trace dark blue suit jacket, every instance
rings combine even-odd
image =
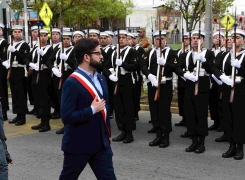
[[[110,144],[107,136],[106,131],[101,112],[96,113],[93,115],[91,107],[90,108],[93,99],[89,92],[85,89],[86,88],[73,77],[69,77],[65,82],[63,86],[62,92],[61,105],[61,112],[62,120],[65,125],[65,130],[64,135],[62,141],[62,151],[67,153],[78,154],[92,154],[98,152],[102,149],[106,149],[110,148]],[[109,97],[107,84],[106,79],[102,74],[98,74],[98,79],[100,83],[103,90],[103,97],[97,89],[93,82],[89,76],[79,69],[76,69],[75,73],[76,72],[84,76],[87,80],[91,82],[102,100],[103,98],[106,102],[107,116],[106,124],[110,131],[109,106]]]

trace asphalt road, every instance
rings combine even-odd
[[[152,126],[148,123],[149,119],[149,111],[141,111],[139,115],[140,119],[137,123],[137,130],[133,132],[135,140],[132,144],[124,144],[121,142],[112,142],[112,148],[114,155],[113,160],[116,176],[118,180],[204,180],[245,180],[245,160],[237,161],[232,158],[224,159],[220,156],[228,149],[228,143],[217,143],[213,140],[223,134],[215,131],[211,131],[206,139],[206,150],[204,154],[186,153],[184,149],[191,144],[191,140],[180,138],[180,134],[185,131],[185,127],[175,127],[173,124],[181,120],[179,116],[174,113],[172,117],[173,131],[170,135],[170,147],[162,149],[158,147],[149,147],[148,144],[155,138],[155,134],[148,134],[147,131]],[[5,130],[8,138],[7,143],[9,151],[15,163],[9,166],[9,180],[57,180],[62,169],[63,154],[60,148],[61,144],[62,135],[56,135],[55,130],[62,126],[61,120],[51,120],[51,125],[52,131],[41,133],[30,129],[31,125],[39,123],[39,120],[28,114],[27,124],[19,127],[5,123]],[[87,166],[78,179],[92,180],[96,179],[89,166]],[[115,120],[111,119],[112,138],[120,133],[116,126]],[[15,116],[9,112],[9,120]],[[213,122],[209,120],[209,126]]]

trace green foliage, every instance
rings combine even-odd
[[[179,0],[179,3],[176,3],[176,0],[168,0],[166,4],[165,5],[173,9],[181,11],[182,15],[186,22],[186,29],[189,30],[195,29],[196,26],[199,21],[204,17],[206,1],[204,0]],[[212,3],[213,17],[221,18],[222,16],[225,12],[228,7],[232,6],[232,3],[235,1],[233,0],[214,0],[216,1],[211,1]]]
[[[132,8],[134,7],[133,3],[129,0],[123,3],[119,0],[45,0],[49,6],[53,13],[53,18],[51,22],[53,25],[57,23],[61,20],[63,21],[65,26],[77,24],[80,26],[82,24],[88,24],[101,18],[109,18],[110,23],[115,19],[121,18],[125,18],[125,17],[132,12]],[[14,10],[18,10],[21,14],[23,6],[22,0],[11,0],[10,7]],[[28,3],[28,6],[33,8],[34,10],[39,11],[43,4],[44,0],[35,0]]]

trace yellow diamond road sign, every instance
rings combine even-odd
[[[230,14],[229,13],[227,14],[222,18],[221,23],[224,27],[224,29],[225,27],[227,31],[231,29],[230,28],[234,25],[235,21],[234,17]]]
[[[50,8],[46,2],[45,1],[39,13],[39,15],[44,23],[45,23],[46,26],[49,26],[50,24],[50,22],[53,16],[53,14]]]

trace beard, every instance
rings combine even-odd
[[[89,65],[97,70],[101,70],[102,69],[102,65],[101,61],[98,62],[96,61],[91,57]]]

